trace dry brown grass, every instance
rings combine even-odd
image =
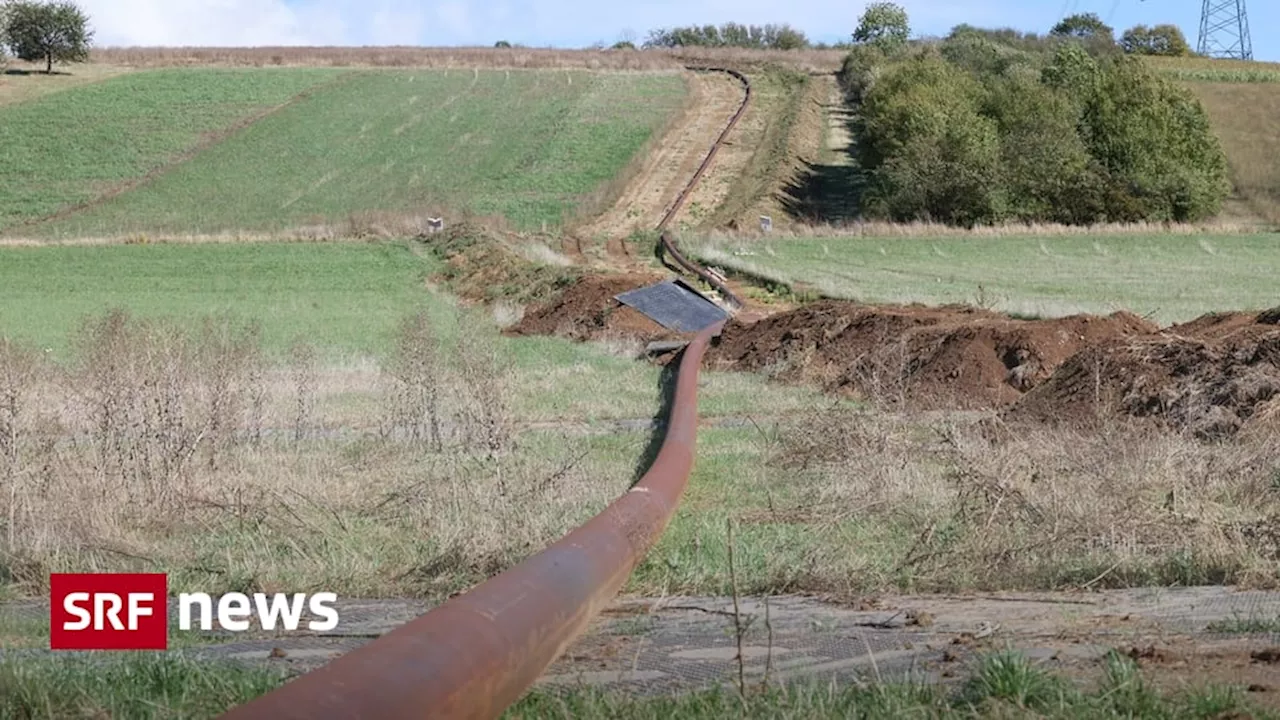
[[[847,411],[825,411],[794,423],[783,431],[773,464],[808,481],[798,504],[813,510],[814,533],[850,533],[856,527],[857,542],[851,546],[823,545],[815,549],[817,576],[806,581],[814,587],[856,592],[895,586],[909,590],[1028,589],[1237,583],[1273,587],[1280,582],[1280,439],[1273,435],[1208,445],[1182,435],[1117,425],[1089,434],[1022,428],[990,427],[953,417],[940,419]]]
[[[338,432],[316,398],[351,392],[350,383],[337,383],[299,351],[285,368],[264,369],[254,328],[217,317],[192,324],[136,320],[119,311],[89,321],[77,337],[75,360],[63,368],[44,361],[39,353],[5,340],[0,348],[0,573],[27,590],[40,588],[53,570],[151,568],[171,572],[178,587],[339,587],[350,593],[431,592],[473,582],[561,532],[616,489],[594,483],[562,452],[527,452],[515,445],[509,402],[511,369],[482,325],[457,342],[441,337],[421,315],[405,320],[394,357],[363,384],[383,422],[375,430]]]
[[[350,214],[341,221],[325,224],[304,225],[275,231],[255,231],[231,230],[215,233],[172,233],[156,234],[132,232],[118,234],[45,239],[18,236],[0,237],[0,247],[34,247],[50,245],[89,246],[131,244],[182,244],[276,242],[322,243],[327,242],[357,242],[395,238],[424,237],[430,231],[428,219],[435,216],[431,213],[383,211],[364,211]],[[446,228],[468,225],[477,226],[493,231],[507,233],[510,225],[503,217],[456,211],[442,206],[439,213],[446,221]]]
[[[719,229],[702,234],[700,239],[710,247],[721,241],[735,241],[757,239],[814,238],[887,238],[1008,237],[1042,237],[1138,235],[1256,234],[1262,229],[1257,222],[1246,220],[1222,219],[1198,223],[1107,223],[1091,225],[1069,225],[1045,223],[1009,223],[992,226],[958,227],[939,223],[921,222],[900,223],[873,221],[842,224],[794,224],[781,227],[775,224],[774,230],[766,235],[756,228],[733,231]]]
[[[1280,83],[1260,84],[1228,83],[1190,83],[1189,85],[1201,100],[1208,112],[1229,159],[1231,176],[1237,198],[1248,210],[1274,224],[1280,224],[1280,136],[1276,124],[1280,114]]]
[[[64,67],[57,66],[53,75],[44,75],[44,64],[13,61],[7,65],[0,58],[0,106],[32,100],[48,94],[115,77],[130,71],[129,67],[105,63],[92,63]]]
[[[149,48],[98,48],[92,52],[92,62],[135,67],[190,66],[340,66],[459,68],[579,68],[597,70],[653,71],[675,70],[686,64],[708,64],[747,67],[773,63],[816,72],[833,72],[839,68],[845,53],[838,50],[779,51],[726,48],[700,48],[628,50],[525,48],[341,47],[266,47],[244,48],[185,47]]]
[[[344,47],[256,47],[250,48],[182,47],[148,48],[104,48],[93,51],[92,61],[136,67],[204,66],[290,66],[389,67],[535,69],[544,68],[574,68],[598,70],[655,71],[679,69],[679,62],[669,54],[654,52],[517,48]]]

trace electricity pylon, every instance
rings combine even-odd
[[[1204,0],[1197,53],[1210,57],[1252,60],[1253,58],[1245,0]]]

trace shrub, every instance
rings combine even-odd
[[[942,42],[891,52],[873,42],[856,46],[846,58],[839,77],[846,93],[859,107],[856,156],[867,181],[861,205],[866,216],[897,220],[928,220],[967,225],[1008,221],[1070,223],[1201,220],[1217,212],[1229,190],[1226,160],[1200,103],[1188,92],[1110,47],[1110,30],[1083,16],[1059,27],[1048,37],[959,26]]]
[[[867,202],[895,220],[931,220],[968,225],[998,220],[1003,213],[999,176],[999,137],[994,122],[980,115],[978,101],[982,89],[975,79],[939,57],[919,56],[895,68],[867,95],[862,111],[859,153],[865,164],[873,169]]]
[[[681,27],[651,30],[645,43],[645,47],[730,47],[790,50],[808,48],[810,43],[804,33],[786,24],[746,25],[731,22],[718,26],[713,25]]]
[[[844,60],[838,78],[847,98],[854,103],[860,103],[868,90],[874,86],[876,77],[886,58],[884,52],[876,45],[857,45],[852,48]]]
[[[1162,24],[1150,28],[1144,25],[1138,25],[1126,31],[1122,37],[1120,44],[1125,53],[1131,54],[1178,57],[1191,56],[1191,49],[1183,33],[1176,25]]]
[[[1216,213],[1230,190],[1225,155],[1210,126],[1207,114],[1191,92],[1153,73],[1135,58],[1123,58],[1110,62],[1102,74],[1096,92],[1087,99],[1081,130],[1094,158],[1106,172],[1109,200],[1107,216],[1118,221],[1156,220],[1185,222],[1203,219]]]

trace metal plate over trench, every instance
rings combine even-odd
[[[669,330],[680,332],[696,332],[727,319],[728,313],[713,303],[699,292],[682,281],[677,279],[616,295],[615,299],[637,310]]]

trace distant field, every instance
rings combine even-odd
[[[405,246],[389,244],[207,244],[190,245],[0,248],[0,333],[64,353],[69,335],[85,317],[117,306],[142,316],[168,316],[186,319],[223,311],[261,322],[267,348],[282,353],[296,340],[308,341],[330,357],[370,353],[384,348],[400,318],[428,299],[421,280],[432,266],[429,259],[417,256]]]
[[[0,164],[0,231],[13,231],[22,222],[35,220],[116,191],[191,150],[212,134],[252,115],[281,104],[310,87],[337,76],[337,70],[170,70],[131,74],[46,95],[30,101],[0,107],[0,147],[4,147],[4,162]],[[18,76],[14,82],[49,84],[44,78]]]
[[[1274,278],[1280,273],[1280,235],[1144,235],[1033,237],[1002,237],[993,235],[941,238],[781,238],[765,241],[707,241],[689,244],[692,252],[713,265],[744,271],[797,287],[808,286],[828,296],[871,302],[969,303],[1034,316],[1060,316],[1081,312],[1104,313],[1125,309],[1165,322],[1184,321],[1211,311],[1274,307],[1280,303]]]
[[[1204,105],[1229,159],[1231,176],[1236,192],[1232,203],[1243,203],[1248,211],[1276,225],[1280,225],[1280,131],[1276,126],[1280,119],[1280,71],[1276,71],[1278,82],[1263,85],[1227,82],[1196,82],[1188,84]]]
[[[1184,81],[1255,83],[1280,83],[1280,63],[1257,62],[1207,58],[1175,58],[1151,57],[1145,59],[1150,65],[1164,74]]]
[[[651,136],[683,102],[684,86],[679,74],[609,74],[578,71],[369,70],[352,73],[236,133],[130,191],[79,212],[10,234],[41,237],[76,237],[130,234],[203,233],[230,230],[276,231],[303,225],[339,223],[359,214],[464,212],[503,216],[516,227],[530,229],[556,225],[609,184]],[[200,97],[239,77],[237,86],[266,85],[293,93],[337,72],[300,69],[220,71],[201,69],[141,73],[1,111],[0,128],[16,117],[28,128],[43,118],[49,127],[38,144],[19,131],[4,140],[14,145],[37,180],[21,184],[17,198],[0,195],[0,212],[23,217],[51,212],[103,189],[103,184],[82,183],[74,193],[61,192],[66,165],[81,163],[86,169],[113,168],[112,180],[137,174],[144,163],[126,161],[157,141],[147,139],[155,129],[131,115],[116,123],[71,130],[47,119],[71,114],[100,125],[99,110],[124,112],[141,96],[150,112],[133,111],[191,142],[190,121],[176,116],[191,104],[182,91]],[[79,137],[72,158],[45,154],[54,138]],[[172,141],[149,155],[158,157],[182,148]]]

